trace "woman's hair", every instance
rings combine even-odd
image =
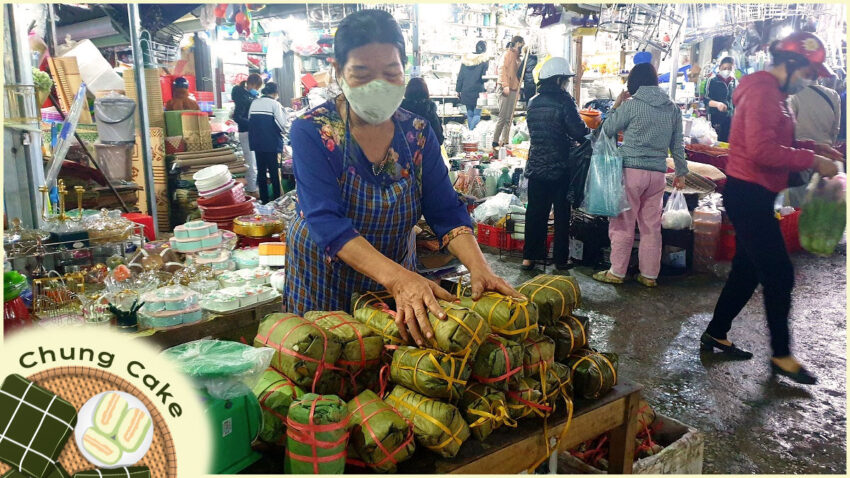
[[[271,95],[278,94],[278,87],[276,83],[272,82],[268,82],[263,88],[261,92],[264,95],[270,96]]]
[[[487,44],[485,41],[482,40],[477,42],[475,48],[475,52],[476,54],[480,54],[486,52],[486,48]]]
[[[405,91],[405,99],[415,100],[428,99],[430,96],[427,84],[423,78],[420,77],[410,78]]]
[[[525,43],[525,42],[522,36],[516,35],[511,39],[510,44],[511,47],[515,46],[518,43]]]
[[[263,85],[263,81],[261,76],[257,73],[253,73],[248,76],[246,83],[249,85],[254,85],[261,86]]]
[[[402,64],[406,66],[407,58],[404,38],[398,24],[389,12],[379,10],[370,9],[356,12],[345,17],[338,26],[334,39],[334,56],[339,68],[345,67],[350,51],[360,47],[374,43],[385,43],[393,45],[398,49]]]
[[[627,83],[627,89],[630,95],[634,95],[641,86],[658,86],[658,79],[656,70],[651,63],[641,63],[633,67],[628,76]]]
[[[729,56],[722,58],[719,64],[719,65],[730,64],[734,65],[734,63],[735,63],[733,58]]]
[[[240,87],[245,88],[247,84],[247,81],[242,80],[239,84]]]

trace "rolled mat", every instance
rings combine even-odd
[[[559,318],[569,315],[573,309],[580,307],[581,303],[581,293],[577,282],[574,277],[542,274],[520,285],[517,290],[537,306],[540,325],[554,325]]]
[[[462,443],[470,436],[470,431],[460,411],[454,406],[416,393],[397,384],[385,400],[403,416],[412,422],[414,427],[414,434],[419,444],[444,457],[449,458],[456,456]]]
[[[460,403],[460,407],[472,434],[477,439],[483,441],[495,430],[501,426],[516,427],[516,422],[511,418],[507,408],[506,395],[501,391],[480,383],[472,383],[466,389]]]
[[[348,429],[348,415],[345,403],[334,395],[323,396],[309,393],[291,404],[287,418],[287,441],[284,468],[285,474],[342,474],[345,468],[347,443],[349,436]]]
[[[569,357],[567,364],[573,372],[573,386],[576,394],[587,399],[598,399],[608,393],[617,383],[618,354],[612,353],[601,353],[588,348],[576,351]]]
[[[540,382],[531,378],[523,378],[506,393],[508,411],[512,419],[517,420],[530,416],[545,417],[549,415],[552,410],[544,401]]]
[[[515,383],[524,376],[523,363],[523,347],[518,343],[491,333],[480,348],[473,363],[471,377],[478,382],[488,385],[501,390],[508,390],[511,383]]]
[[[351,427],[350,444],[355,450],[361,461],[349,459],[349,463],[368,467],[380,473],[395,473],[397,464],[410,458],[415,450],[413,424],[371,391],[366,390],[347,403],[347,407]]]
[[[533,333],[522,342],[523,352],[523,366],[525,377],[539,378],[543,370],[554,362],[555,344],[551,338],[545,335],[538,333]]]
[[[337,338],[311,322],[293,314],[285,313],[274,313],[266,316],[260,324],[257,335],[254,340],[254,347],[272,347],[275,351],[271,366],[289,378],[297,385],[314,393],[339,393],[342,389],[342,378],[335,370],[334,364],[340,356],[341,346]]]
[[[575,351],[588,345],[590,332],[590,323],[587,317],[575,315],[570,315],[558,319],[557,324],[541,327],[541,332],[555,341],[555,360],[559,362],[563,362]]]
[[[336,366],[352,372],[379,367],[384,344],[382,337],[368,327],[358,322],[350,315],[342,311],[332,312],[307,312],[303,318],[314,323],[336,337],[342,345],[342,351],[336,362]]]
[[[461,358],[448,355],[438,351],[405,346],[400,346],[395,350],[390,368],[390,375],[392,382],[399,384],[430,398],[444,398],[456,402],[462,395],[471,371],[467,357]]]
[[[382,337],[386,345],[401,345],[405,343],[394,320],[396,314],[394,310],[395,304],[391,294],[387,291],[380,291],[376,292],[368,292],[361,294],[354,294],[352,302],[352,314],[356,320],[370,328]]]
[[[285,443],[286,420],[290,405],[302,397],[305,393],[287,377],[273,368],[269,368],[263,374],[259,382],[253,389],[263,412],[263,423],[260,434],[260,439],[268,443],[281,445]]]
[[[483,317],[491,327],[492,332],[516,341],[521,341],[528,337],[529,333],[538,329],[538,313],[536,305],[526,300],[522,300],[487,291],[477,302],[468,297],[461,297],[461,305],[469,308]]]

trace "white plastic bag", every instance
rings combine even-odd
[[[473,217],[476,222],[493,225],[500,219],[511,212],[511,206],[518,206],[522,207],[522,204],[517,197],[512,194],[504,193],[499,193],[487,200],[476,208],[473,213]]]
[[[692,224],[692,218],[688,209],[684,194],[678,190],[674,190],[668,199],[665,209],[662,215],[662,226],[664,229],[679,230],[690,228]]]

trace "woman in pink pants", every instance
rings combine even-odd
[[[612,137],[623,131],[623,142],[619,150],[623,159],[625,192],[631,209],[610,220],[609,235],[611,242],[611,269],[594,274],[593,279],[606,283],[621,284],[625,279],[634,242],[636,222],[640,232],[639,259],[640,273],[636,278],[638,282],[648,287],[656,287],[662,250],[661,223],[663,196],[666,185],[667,158],[669,150],[675,162],[676,175],[675,186],[681,188],[684,184],[683,177],[688,172],[682,136],[682,119],[680,110],[658,86],[657,73],[651,64],[643,63],[635,66],[629,74],[626,91],[620,94],[602,127],[602,133]]]

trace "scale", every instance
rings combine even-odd
[[[262,410],[258,400],[249,387],[241,382],[241,376],[257,367],[257,362],[243,356],[244,344],[225,341],[209,341],[209,345],[201,345],[191,342],[173,347],[164,352],[177,362],[183,372],[194,380],[204,405],[204,410],[213,430],[212,453],[209,474],[236,474],[259,460],[263,456],[252,448],[252,443],[258,438],[262,425]]]

